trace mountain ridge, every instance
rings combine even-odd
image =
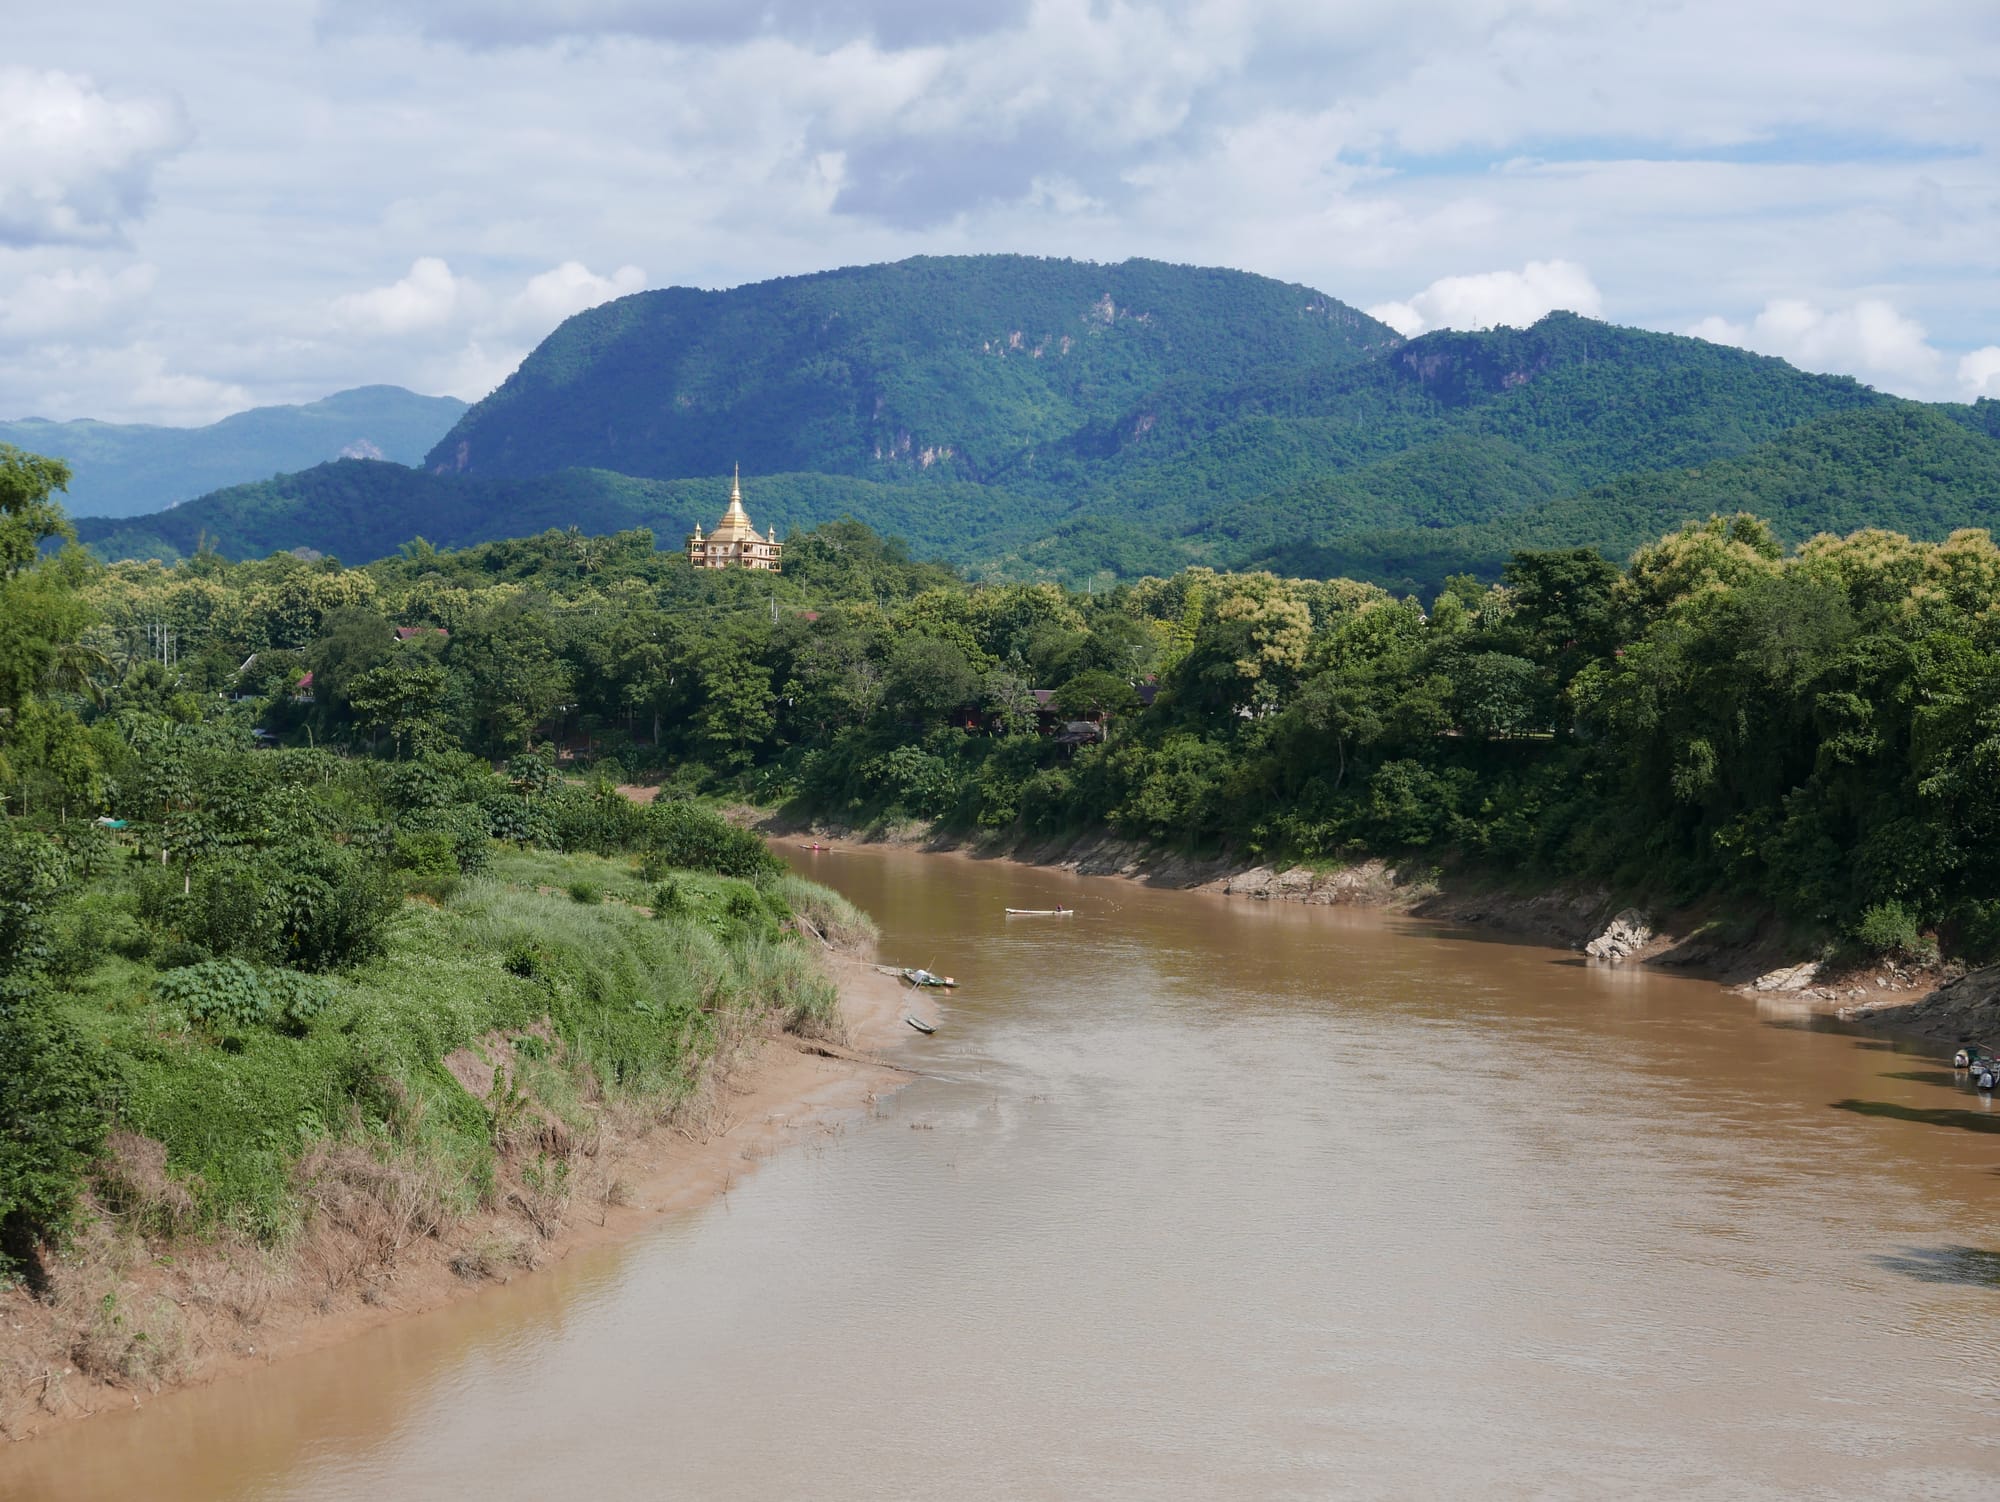
[[[847,514],[984,576],[1100,583],[1197,564],[1353,574],[1421,591],[1460,571],[1492,579],[1519,538],[1620,550],[1691,515],[1761,503],[1789,541],[1833,525],[1878,524],[1928,536],[1991,518],[2000,489],[2000,403],[1927,406],[1727,346],[1554,312],[1525,328],[1437,332],[1406,340],[1322,292],[1243,273],[1139,261],[1107,265],[1016,257],[932,257],[709,292],[675,288],[616,300],[565,321],[488,399],[465,410],[417,470],[344,461],[216,492],[159,517],[85,519],[78,530],[99,550],[177,557],[205,535],[227,554],[303,545],[366,562],[418,535],[452,546],[570,524],[600,531],[650,527],[663,544],[720,513],[723,478],[740,459],[758,524],[801,529]]]
[[[360,448],[402,463],[415,463],[468,405],[456,398],[426,396],[389,384],[370,384],[337,392],[311,402],[255,407],[198,427],[111,423],[93,419],[54,420],[32,417],[0,423],[0,442],[64,460],[74,471],[66,502],[74,513],[112,516],[139,516],[233,485],[301,469],[336,457],[346,448]]]

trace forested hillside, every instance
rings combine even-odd
[[[1265,365],[1336,365],[1398,342],[1395,332],[1320,292],[1239,272],[1134,261],[1108,265],[1013,256],[931,257],[765,282],[717,293],[683,288],[637,294],[576,315],[550,336],[501,387],[466,414],[429,455],[428,467],[490,475],[532,475],[581,466],[662,479],[726,473],[739,461],[750,474],[805,471],[887,478],[927,474],[986,480],[1033,449],[1110,417],[1167,379],[1236,380]]]
[[[456,398],[423,396],[391,385],[347,390],[305,405],[255,408],[202,427],[179,428],[82,420],[58,422],[32,418],[0,423],[0,442],[63,460],[71,471],[67,500],[73,513],[122,518],[153,512],[217,489],[305,468],[347,453],[413,465],[466,409]]]
[[[599,470],[573,470],[526,478],[458,476],[365,461],[345,460],[223,491],[158,515],[124,520],[86,518],[77,522],[78,537],[105,557],[171,560],[191,555],[206,542],[227,557],[261,557],[275,551],[303,548],[359,563],[388,556],[418,536],[438,546],[461,547],[511,533],[573,527],[600,535],[645,526],[673,548],[696,523],[711,527],[728,503],[728,479],[648,481]],[[949,553],[968,530],[1000,531],[1021,523],[1023,503],[1008,493],[960,482],[916,488],[884,485],[846,475],[766,475],[746,483],[756,524],[786,532],[850,514],[869,516],[933,554]]]
[[[1552,313],[1528,329],[1433,333],[1407,342],[1321,293],[1243,274],[1131,261],[1114,267],[1015,257],[929,258],[705,293],[684,289],[635,295],[571,318],[435,448],[426,471],[349,461],[233,488],[141,520],[85,519],[79,534],[104,556],[181,557],[206,542],[229,558],[303,546],[356,563],[387,556],[415,536],[450,546],[570,524],[591,532],[650,527],[669,544],[720,513],[724,475],[741,462],[753,517],[784,532],[849,515],[980,576],[1105,585],[1194,565],[1358,578],[1427,595],[1460,572],[1493,581],[1513,546],[1592,546],[1614,560],[1682,520],[1750,507],[1784,540],[1878,524],[1930,540],[1991,519],[2000,494],[2000,404],[1923,406],[1729,347]]]

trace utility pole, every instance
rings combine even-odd
[[[156,620],[147,624],[149,647],[149,656],[157,656],[164,669],[171,670],[177,655],[177,633],[163,621]]]

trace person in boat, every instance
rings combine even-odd
[[[1061,913],[1065,911],[1064,907],[1059,901],[1054,908],[1054,912]]]

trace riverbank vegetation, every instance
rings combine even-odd
[[[252,733],[273,703],[231,692],[257,668],[240,664],[220,691],[209,672],[234,646],[212,635],[198,654],[180,617],[125,653],[115,576],[37,547],[62,535],[58,466],[0,450],[0,1121],[0,1288],[17,1279],[70,1313],[87,1375],[154,1380],[171,1361],[160,1329],[116,1307],[125,1283],[106,1271],[144,1245],[204,1256],[222,1247],[314,1266],[337,1293],[391,1267],[398,1251],[480,1212],[512,1207],[545,1239],[591,1185],[591,1155],[608,1119],[673,1122],[699,1112],[746,1042],[772,1031],[837,1038],[842,1023],[822,947],[866,941],[871,925],[837,896],[789,875],[758,838],[683,800],[637,805],[611,788],[564,776],[549,746],[495,761],[460,750],[429,704],[398,699],[401,736],[325,744],[288,668],[271,677],[291,745]],[[368,585],[337,570],[300,575],[345,596]],[[178,580],[229,599],[231,580],[184,572]],[[439,670],[413,653],[389,672]],[[362,628],[336,615],[323,643]]]
[[[1764,522],[1738,513],[1688,523],[1614,563],[1584,548],[1516,552],[1496,584],[1457,576],[1423,600],[1360,583],[1193,569],[1093,594],[1038,583],[974,587],[849,520],[792,537],[782,575],[695,571],[642,530],[599,538],[565,531],[444,552],[417,541],[365,570],[298,553],[233,564],[205,550],[175,567],[36,552],[62,525],[45,494],[59,473],[10,457],[0,690],[7,991],[5,1216],[13,1255],[62,1224],[108,1129],[159,1140],[199,1222],[282,1239],[300,1223],[287,1177],[321,1137],[425,1149],[477,1194],[492,1112],[447,1091],[437,1060],[479,1038],[550,1036],[578,1090],[672,1095],[717,1013],[751,1003],[806,1029],[820,1019],[781,925],[827,933],[850,920],[779,880],[762,844],[705,813],[688,795],[743,798],[853,825],[907,817],[1003,840],[1107,829],[1164,847],[1320,864],[1410,854],[1543,879],[1590,877],[1679,899],[1723,895],[1836,945],[1981,957],[2000,951],[2000,552],[1982,531],[1930,544],[1871,530],[1785,549]],[[619,791],[634,780],[660,789],[645,807]]]

